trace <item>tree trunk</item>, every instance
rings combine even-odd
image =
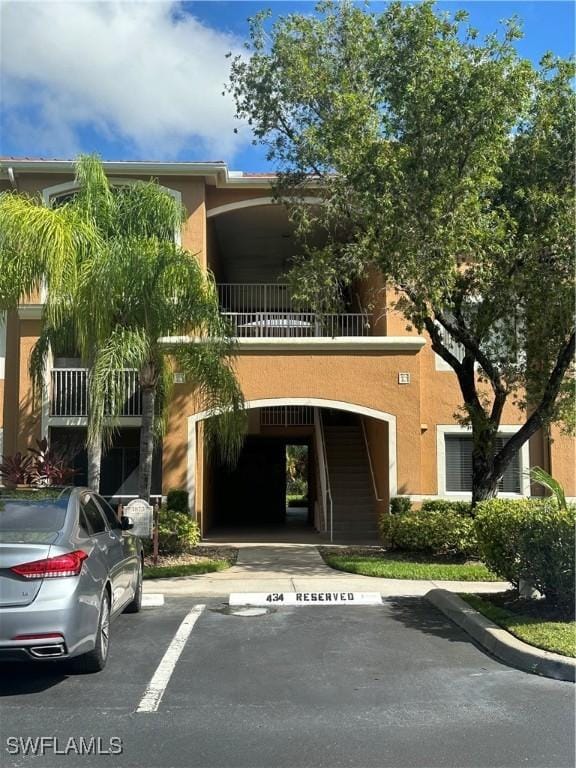
[[[474,451],[473,456],[472,502],[472,508],[474,508],[478,502],[494,498],[497,494],[499,477],[494,473],[494,461],[493,457],[488,457]]]
[[[140,454],[138,490],[139,496],[149,502],[151,489],[152,465],[153,455],[153,438],[154,418],[155,396],[155,387],[151,386],[144,386],[142,389],[142,415],[140,439]]]
[[[97,493],[100,491],[100,478],[102,451],[102,443],[101,439],[94,441],[89,441],[87,445],[88,480],[88,487]]]

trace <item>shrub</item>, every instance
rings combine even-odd
[[[390,513],[395,515],[409,513],[412,509],[412,505],[411,500],[407,497],[402,497],[400,496],[391,498],[390,503]]]
[[[12,456],[4,457],[0,463],[0,478],[6,486],[26,485],[32,487],[61,486],[68,484],[76,472],[73,467],[69,466],[72,457],[49,448],[47,439],[43,438],[42,440],[36,440],[36,448],[29,447],[26,455],[19,452]]]
[[[309,501],[307,497],[297,497],[295,498],[288,498],[287,506],[291,508],[294,507],[306,507],[309,505]]]
[[[168,491],[166,505],[167,509],[188,514],[189,512],[188,491],[181,489],[173,489]]]
[[[471,556],[476,554],[477,547],[472,518],[450,511],[441,514],[424,510],[416,510],[409,513],[397,515],[386,514],[381,517],[380,528],[383,540],[389,548],[415,552],[423,552],[439,555],[456,555]]]
[[[474,524],[482,557],[489,568],[518,588],[520,579],[527,579],[554,606],[566,611],[575,605],[575,541],[576,505],[568,505],[566,509],[559,508],[557,503],[551,499],[509,500],[495,499],[479,504]]]
[[[433,499],[422,502],[421,511],[441,513],[445,514],[448,512],[470,517],[472,516],[472,508],[470,502],[462,501],[453,501],[442,499]]]
[[[199,526],[188,514],[163,507],[158,511],[158,551],[163,554],[182,554],[198,544],[201,538]],[[152,551],[153,545],[152,540],[145,540],[144,545],[146,553]]]

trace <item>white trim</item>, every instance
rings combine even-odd
[[[202,163],[194,162],[117,161],[104,161],[102,164],[107,175],[128,173],[136,175],[203,177],[208,184],[215,185],[220,188],[227,187],[269,188],[276,178],[276,174],[262,175],[255,176],[236,171],[230,171],[223,161]],[[10,169],[19,173],[41,173],[74,174],[75,162],[70,160],[25,160],[11,159],[0,163],[0,177],[9,177]],[[312,185],[317,184],[317,180],[311,178],[307,183]]]
[[[49,416],[47,420],[47,428],[54,427],[84,427],[88,425],[88,418],[81,416]],[[119,427],[141,427],[141,417],[131,416],[133,417],[119,417],[114,420],[114,424]]]
[[[20,320],[37,320],[42,319],[44,306],[41,304],[23,304],[18,306],[18,316]]]
[[[238,352],[249,351],[275,351],[296,350],[300,351],[311,350],[320,351],[325,350],[334,351],[343,350],[360,351],[373,350],[417,352],[426,345],[426,339],[421,336],[352,336],[348,337],[330,337],[292,338],[288,337],[272,338],[239,338],[235,339],[239,346]],[[204,340],[198,337],[182,336],[159,337],[158,343],[162,345],[176,345],[200,343]]]
[[[4,311],[0,311],[0,380],[4,380],[5,376],[6,345],[7,335],[7,313]],[[0,448],[0,456],[1,454],[1,446]]]
[[[222,214],[241,209],[269,205],[283,205],[282,201],[270,196],[263,196],[224,204],[207,210],[206,215],[207,218],[212,218]],[[323,198],[310,196],[301,199],[308,204],[323,204]]]
[[[53,368],[54,357],[50,346],[48,357],[46,358],[43,373],[43,378],[41,410],[41,436],[48,439],[48,432],[50,416],[50,410],[52,395],[52,376],[51,372]]]
[[[397,423],[396,416],[386,412],[349,402],[319,398],[286,397],[282,398],[264,398],[245,402],[245,409],[249,409],[288,405],[303,406],[322,408],[332,408],[370,417],[388,423],[389,494],[391,499],[397,492]],[[206,410],[188,417],[187,486],[190,509],[195,510],[196,480],[196,466],[197,446],[196,423],[217,413],[212,410]]]
[[[435,362],[435,370],[438,371],[455,373],[454,369],[444,360],[441,356],[434,352]]]
[[[449,425],[436,425],[437,449],[437,483],[438,495],[423,498],[438,498],[458,500],[471,500],[472,493],[452,492],[446,490],[446,478],[445,465],[446,461],[445,448],[445,435],[472,435],[472,428],[454,424]],[[520,474],[521,494],[498,492],[498,498],[519,498],[531,495],[530,480],[526,473],[530,465],[529,452],[529,441],[526,441],[520,450]],[[498,429],[498,436],[514,434],[520,430],[522,425],[500,425]]]
[[[53,198],[57,198],[60,195],[77,189],[79,185],[75,180],[74,180],[47,187],[42,189],[42,197],[43,203],[46,207],[50,207]],[[113,186],[134,185],[143,181],[140,179],[117,177],[119,178],[108,179]],[[182,203],[182,195],[180,191],[158,184],[158,186],[169,194],[181,205]],[[175,240],[178,246],[181,244],[181,227],[175,231]]]

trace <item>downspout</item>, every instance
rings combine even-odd
[[[11,185],[14,190],[18,192],[18,185],[14,170],[12,166],[9,166],[7,170],[8,177]]]

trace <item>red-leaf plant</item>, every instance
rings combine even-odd
[[[5,484],[10,486],[19,485],[43,486],[66,485],[71,481],[76,471],[68,463],[68,457],[49,448],[47,439],[36,440],[37,448],[28,447],[28,456],[19,452],[12,456],[4,457],[0,467],[0,477]]]
[[[21,485],[29,485],[32,481],[32,476],[33,460],[31,456],[27,456],[19,452],[11,456],[3,457],[0,467],[0,477],[5,484],[10,486]]]
[[[46,438],[40,440],[36,440],[37,448],[29,448],[28,451],[32,454],[33,460],[31,475],[33,485],[47,486],[54,485],[65,485],[69,483],[73,477],[76,471],[67,464],[67,457],[63,454],[55,451],[49,448]]]

